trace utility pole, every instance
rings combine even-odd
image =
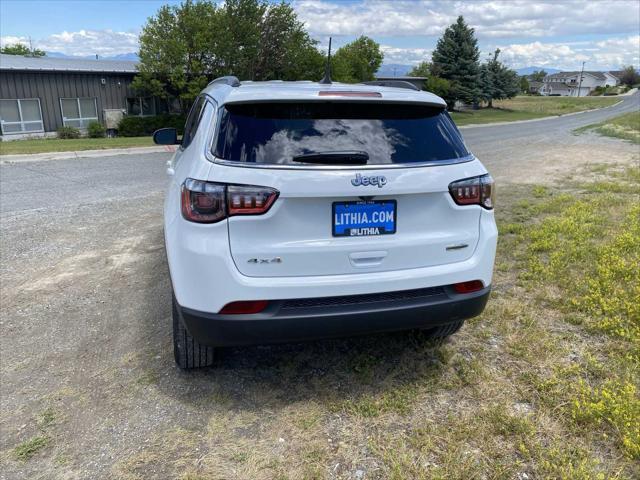
[[[581,87],[583,76],[585,61],[582,62],[582,67],[580,75],[579,85],[578,89],[577,96],[580,97],[581,91]]]

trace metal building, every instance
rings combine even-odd
[[[137,62],[40,57],[29,57],[0,54],[0,124],[2,139],[7,140],[29,136],[42,136],[63,126],[70,126],[83,129],[92,121],[97,121],[109,128],[114,128],[122,115],[153,115],[169,111],[171,106],[157,98],[136,96],[130,85],[137,71]]]

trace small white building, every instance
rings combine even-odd
[[[543,80],[543,84],[540,90],[540,95],[553,96],[568,96],[579,97],[588,96],[597,87],[617,86],[620,80],[609,72],[586,71],[582,73],[582,81],[580,81],[581,72],[561,72],[546,76]]]

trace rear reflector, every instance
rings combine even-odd
[[[258,300],[254,301],[238,301],[229,303],[220,310],[219,314],[252,314],[259,313],[266,309],[269,301],[263,300]]]
[[[382,94],[379,92],[354,91],[339,91],[321,91],[317,94],[320,96],[328,96],[351,97],[356,97],[377,98],[381,98]]]
[[[456,293],[462,294],[475,292],[483,289],[483,283],[479,280],[472,280],[474,281],[463,282],[454,284],[453,287]]]

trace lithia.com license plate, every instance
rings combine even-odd
[[[339,237],[344,236],[371,236],[396,233],[397,202],[394,200],[380,200],[374,201],[333,202],[333,236]]]

